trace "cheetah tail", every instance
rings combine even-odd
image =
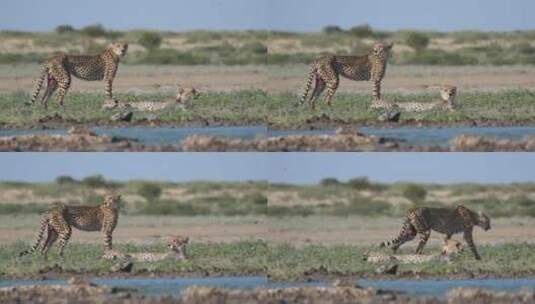
[[[48,75],[48,68],[45,66],[43,66],[41,73],[38,79],[37,80],[34,92],[31,97],[31,101],[30,99],[31,104],[35,103],[35,101],[37,98],[41,89],[46,76]]]
[[[315,67],[313,66],[310,71],[309,74],[307,81],[305,85],[304,91],[302,95],[300,100],[300,104],[303,104],[306,100],[309,92],[311,88],[313,79],[314,79],[315,73]]]
[[[379,244],[379,247],[390,247],[393,245],[403,242],[408,232],[412,230],[412,226],[408,219],[403,224],[402,228],[398,235],[398,236],[391,240],[387,241],[385,241]]]
[[[17,256],[21,257],[28,254],[35,252],[38,248],[43,238],[44,233],[48,230],[48,218],[45,214],[41,219],[40,229],[36,238],[35,244],[29,249],[18,254],[20,255]]]

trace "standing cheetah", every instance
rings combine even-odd
[[[393,43],[376,43],[367,55],[359,56],[349,56],[327,55],[316,60],[312,63],[308,79],[306,83],[304,92],[299,103],[303,104],[307,99],[308,94],[311,88],[313,79],[315,78],[315,86],[311,95],[308,99],[308,102],[313,109],[315,108],[315,99],[326,89],[325,102],[331,106],[331,100],[337,89],[339,84],[339,77],[342,76],[349,79],[357,81],[373,81],[373,97],[376,101],[381,99],[381,83],[386,71],[387,61],[390,50],[392,49]]]
[[[46,239],[43,244],[41,250],[41,254],[46,258],[48,251],[55,241],[59,238],[58,250],[60,257],[63,257],[64,248],[71,236],[73,227],[83,231],[101,231],[104,238],[104,251],[112,250],[112,234],[118,222],[118,214],[119,204],[121,199],[121,195],[107,195],[101,205],[97,206],[67,206],[59,203],[53,208],[44,214],[41,219],[41,226],[35,243],[30,249],[20,253],[19,257],[33,252],[37,250],[41,244],[45,231],[47,234]]]
[[[381,243],[380,247],[390,246],[394,252],[404,243],[413,239],[419,234],[420,236],[420,241],[416,250],[416,254],[421,254],[425,245],[429,238],[432,230],[442,233],[446,235],[445,240],[450,239],[452,235],[460,232],[464,232],[464,238],[476,259],[480,260],[481,258],[474,243],[472,234],[474,226],[479,226],[486,231],[490,229],[490,220],[488,216],[481,212],[477,213],[461,205],[454,209],[442,208],[417,208],[409,210],[402,228],[397,237],[392,240]]]
[[[64,98],[71,84],[71,80],[72,76],[80,79],[89,81],[104,80],[106,83],[105,91],[108,99],[113,100],[112,88],[113,82],[117,72],[120,59],[125,56],[128,48],[128,43],[116,42],[109,45],[108,48],[98,55],[68,55],[63,53],[55,56],[49,59],[43,63],[41,75],[38,79],[34,93],[32,95],[30,103],[33,104],[37,98],[46,76],[47,80],[47,87],[41,101],[46,109],[48,105],[48,100],[59,86],[59,102],[62,108],[64,108]]]

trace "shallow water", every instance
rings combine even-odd
[[[213,277],[209,278],[144,278],[122,279],[96,278],[90,280],[97,284],[118,287],[123,287],[134,288],[140,292],[149,295],[178,295],[189,286],[206,286],[233,289],[273,288],[281,288],[297,286],[322,286],[323,284],[319,282],[297,283],[283,283],[270,281],[265,277]],[[66,280],[0,280],[0,287],[36,285],[61,285],[66,284]]]
[[[526,288],[531,289],[535,289],[535,279],[531,278],[527,279],[474,279],[462,280],[458,279],[452,280],[393,280],[361,280],[357,281],[360,286],[387,290],[404,292],[411,295],[428,296],[444,296],[449,290],[460,287],[469,287],[511,292]]]
[[[245,127],[214,127],[192,128],[146,127],[112,128],[106,127],[96,127],[91,129],[99,135],[117,136],[137,140],[147,145],[170,144],[177,144],[188,136],[196,134],[200,134],[243,139],[251,139],[259,137],[272,137],[290,135],[331,135],[335,133],[334,129],[312,130],[296,130],[282,131],[270,130],[264,126],[249,126]],[[441,127],[419,128],[406,127],[396,128],[379,128],[363,127],[358,129],[365,134],[397,139],[412,145],[424,145],[447,146],[450,140],[461,134],[466,134],[486,136],[502,139],[521,139],[528,135],[535,135],[535,127]],[[9,136],[31,134],[66,134],[66,130],[62,129],[56,130],[5,130],[0,130],[0,136]]]
[[[205,286],[234,289],[273,288],[280,288],[310,286],[327,286],[327,284],[319,281],[295,283],[273,282],[264,277],[212,277],[210,278],[143,278],[121,279],[95,278],[90,281],[100,285],[134,288],[140,292],[149,295],[179,295],[181,291],[191,286]],[[527,279],[502,279],[440,280],[410,280],[406,279],[396,280],[357,280],[356,283],[363,287],[403,292],[410,295],[419,296],[431,296],[442,297],[451,289],[459,287],[468,287],[481,288],[500,291],[517,291],[521,289],[535,289],[535,278]],[[66,284],[64,280],[0,280],[0,287],[35,285],[43,285]]]

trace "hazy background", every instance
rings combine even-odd
[[[70,24],[76,27],[97,23],[101,23],[109,28],[124,30],[144,28],[179,31],[198,29],[222,29],[226,30],[269,29],[296,31],[316,31],[329,24],[347,27],[368,22],[372,27],[385,30],[414,29],[447,31],[463,29],[505,31],[535,28],[535,22],[531,15],[535,10],[535,1],[527,0],[504,1],[500,0],[452,0],[448,1],[428,0],[393,1],[389,0],[369,1],[336,0],[332,1],[308,0],[235,0],[231,1],[213,0],[180,1],[166,0],[143,1],[139,0],[103,0],[81,1],[64,0],[46,1],[22,0],[3,0],[0,4],[0,29],[35,31],[51,31],[59,24]]]
[[[116,180],[145,179],[176,181],[205,180],[224,181],[267,180],[274,182],[299,183],[315,183],[326,177],[335,177],[342,180],[360,176],[368,176],[372,181],[385,182],[405,181],[454,183],[461,182],[500,183],[519,182],[535,182],[535,171],[532,164],[535,164],[535,154],[530,153],[346,153],[2,153],[0,160],[0,180],[39,181],[51,181],[59,175],[68,175],[79,178],[100,173],[107,178]]]

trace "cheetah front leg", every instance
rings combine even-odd
[[[469,246],[476,260],[481,260],[481,258],[474,243],[472,233],[472,229],[468,230],[465,230],[464,234],[464,238],[466,242]]]
[[[429,230],[420,233],[420,240],[417,248],[415,253],[418,254],[422,254],[423,249],[427,242],[430,236],[431,231]]]
[[[372,92],[373,98],[376,101],[381,100],[381,81],[374,81],[373,84]]]
[[[105,91],[107,99],[110,100],[114,101],[116,105],[118,102],[118,101],[114,99],[112,91],[113,83],[113,79],[109,79],[104,82],[106,82]]]

